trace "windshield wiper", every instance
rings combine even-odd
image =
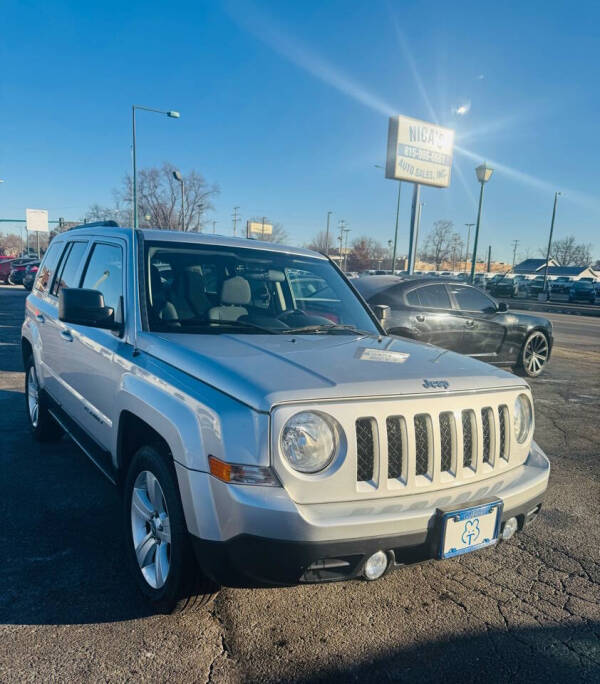
[[[365,336],[371,334],[363,330],[360,330],[350,325],[333,324],[329,325],[322,324],[318,325],[311,325],[299,327],[278,331],[281,334],[299,334],[303,333],[310,334],[327,334],[331,332],[346,332]]]
[[[213,320],[207,322],[192,324],[189,328],[206,330],[215,327],[221,326],[235,328],[244,328],[267,334],[278,334],[281,329],[272,329],[249,322],[239,321]],[[188,326],[179,329],[183,332],[187,332]]]

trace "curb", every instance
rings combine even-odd
[[[530,311],[583,316],[600,317],[600,306],[574,306],[567,303],[564,304],[560,303],[542,303],[535,301],[516,298],[502,298],[497,301],[501,301],[509,305],[511,309],[518,309]]]

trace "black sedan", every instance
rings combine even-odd
[[[550,357],[553,340],[551,323],[547,319],[508,311],[507,305],[496,301],[475,287],[446,280],[403,279],[392,276],[372,276],[353,280],[353,284],[370,306],[383,305],[391,307],[383,325],[389,333],[429,343],[501,366],[508,366],[521,373],[531,377],[539,376]]]

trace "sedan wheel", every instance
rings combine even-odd
[[[522,357],[521,361],[523,370],[528,377],[535,377],[540,375],[547,362],[549,355],[549,344],[546,335],[540,331],[535,331],[527,338],[522,351]]]

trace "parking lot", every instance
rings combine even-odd
[[[548,313],[556,332],[553,357],[544,375],[531,381],[536,407],[536,439],[552,460],[550,487],[538,522],[506,544],[442,563],[429,563],[396,572],[375,583],[357,582],[263,590],[224,589],[212,607],[201,613],[175,617],[149,615],[122,561],[119,503],[116,491],[69,439],[50,446],[36,444],[29,435],[24,405],[19,331],[26,293],[20,288],[0,287],[0,424],[2,431],[0,494],[0,680],[120,681],[143,678],[153,681],[235,682],[318,681],[599,681],[600,666],[600,318]]]

